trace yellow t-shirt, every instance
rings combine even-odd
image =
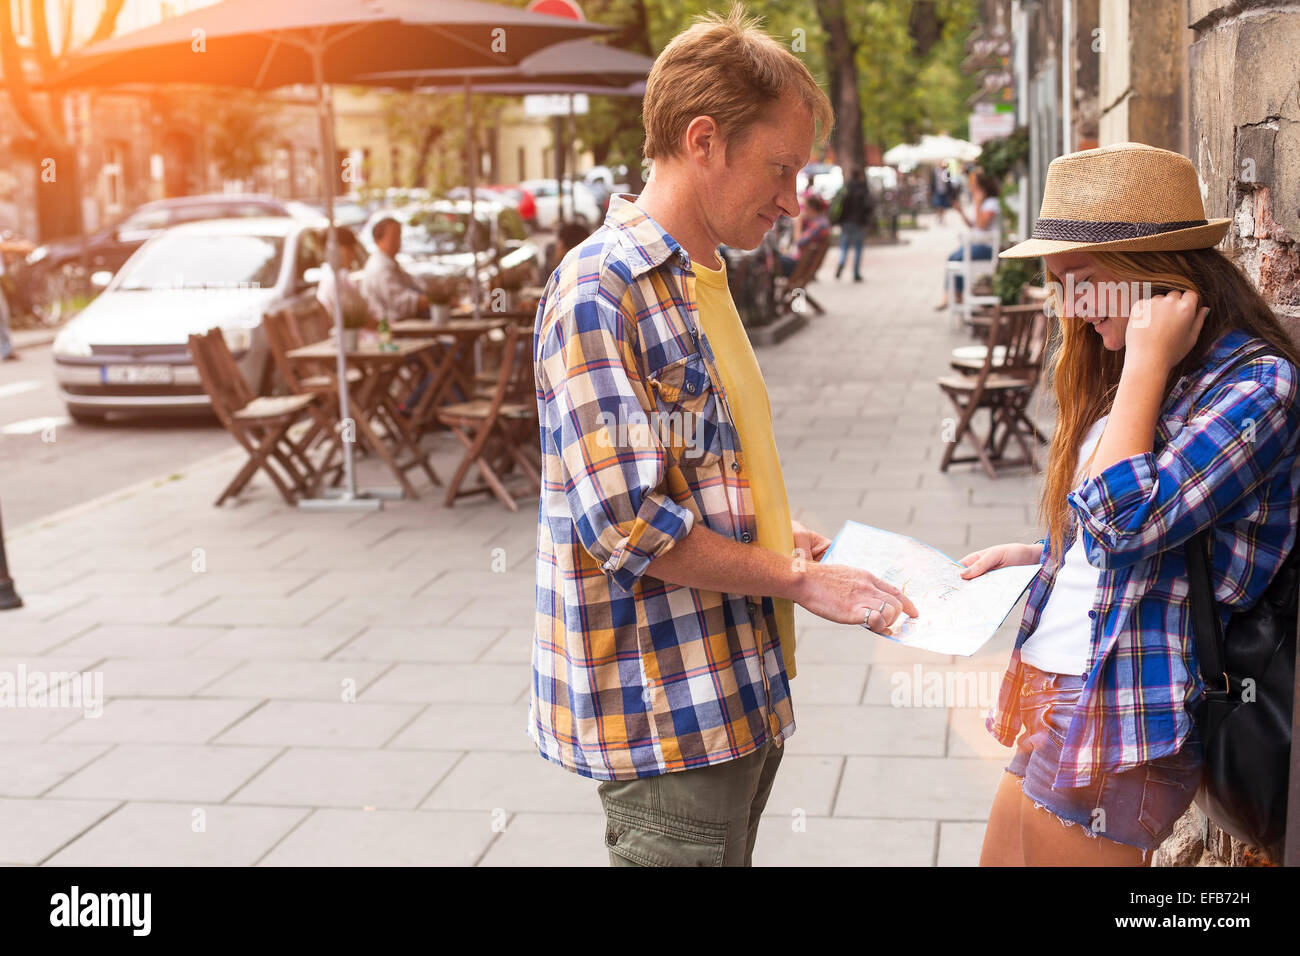
[[[759,546],[793,558],[794,542],[788,499],[773,430],[770,400],[753,348],[728,290],[725,259],[721,269],[714,270],[694,261],[700,327],[711,345],[738,434],[742,453],[741,466],[750,483],[754,500]],[[788,677],[795,677],[794,654],[795,628],[793,602],[787,599],[774,599],[780,644]]]

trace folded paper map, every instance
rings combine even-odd
[[[840,530],[820,563],[842,564],[866,570],[905,591],[920,612],[917,618],[901,615],[886,636],[898,643],[948,655],[972,656],[993,637],[1038,571],[1039,565],[1000,568],[969,581],[960,578],[963,566],[945,554],[910,537],[850,521]]]

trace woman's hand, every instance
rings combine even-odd
[[[962,579],[970,580],[990,571],[1005,567],[1039,564],[1042,556],[1042,546],[1039,542],[1031,545],[1016,543],[1007,543],[986,548],[967,555],[959,563],[967,567],[961,574]]]
[[[830,539],[816,532],[809,529],[800,522],[792,520],[791,524],[793,532],[795,548],[816,561],[820,560],[832,543]]]
[[[1190,352],[1199,337],[1208,308],[1199,306],[1198,293],[1175,291],[1136,302],[1131,311],[1125,332],[1125,369],[1132,363],[1145,369],[1161,369],[1167,374]]]

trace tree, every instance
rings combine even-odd
[[[62,31],[56,51],[51,42],[45,0],[31,0],[31,55],[26,56],[14,32],[15,8],[22,0],[0,0],[0,70],[3,74],[3,86],[17,115],[37,143],[38,181],[42,184],[36,196],[39,225],[42,239],[81,232],[81,222],[76,150],[69,141],[64,120],[64,95],[54,92],[43,93],[43,102],[35,99],[28,81],[28,71],[37,73],[38,85],[53,75],[59,62],[72,51],[73,0],[58,0]],[[125,0],[105,0],[88,45],[112,36]]]
[[[214,108],[209,145],[210,157],[215,161],[223,179],[247,181],[252,178],[257,169],[268,161],[268,144],[274,141],[277,124],[267,112],[265,100],[260,100],[256,95],[231,90]]]

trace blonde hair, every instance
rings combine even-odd
[[[760,29],[761,20],[747,15],[743,6],[736,2],[725,16],[714,11],[698,16],[691,27],[674,37],[658,56],[647,80],[642,113],[647,137],[642,150],[646,159],[668,158],[681,154],[683,136],[694,117],[712,116],[725,143],[741,144],[751,127],[790,90],[797,93],[814,117],[819,143],[825,143],[835,117],[829,100],[803,62],[784,46]]]

